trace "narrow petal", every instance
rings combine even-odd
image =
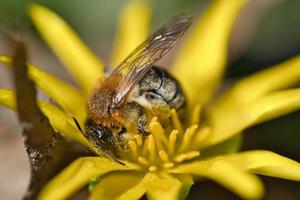
[[[54,105],[49,103],[43,102],[39,102],[39,105],[42,111],[47,117],[49,120],[51,125],[56,131],[60,133],[66,137],[74,140],[88,147],[91,147],[91,145],[79,130],[75,124],[72,118],[60,109]]]
[[[5,106],[11,109],[14,109],[14,111],[16,107],[16,103],[14,93],[13,91],[5,89],[0,89],[0,104]]]
[[[92,192],[90,197],[89,200],[94,200],[103,199],[107,200],[114,199],[122,200],[121,199],[127,200],[128,199],[140,199],[143,195],[145,193],[145,189],[142,183],[141,182],[144,176],[145,175],[137,172],[116,172],[111,174],[104,177]]]
[[[297,56],[276,66],[267,69],[252,75],[243,79],[235,84],[233,88],[227,92],[221,100],[221,101],[226,102],[240,102],[247,103],[252,101],[266,94],[276,90],[283,89],[292,85],[299,82],[300,74],[300,56]]]
[[[249,110],[249,116],[251,116],[253,121],[250,125],[265,121],[284,115],[294,111],[300,108],[300,88],[296,88],[298,89],[292,89],[276,92],[270,94],[265,97],[260,98],[258,101],[252,104],[250,109]]]
[[[227,53],[227,47],[230,34],[234,22],[239,12],[247,0],[237,0],[233,1],[229,0],[217,0],[206,11],[200,21],[196,23],[187,41],[183,46],[175,63],[175,70],[174,72],[176,76],[183,85],[192,104],[197,103],[206,103],[212,95],[218,85],[223,74],[225,63],[226,65]]]
[[[83,122],[85,118],[85,103],[84,99],[81,94],[76,88],[65,82],[45,72],[30,64],[29,65],[28,73],[30,77],[40,89],[46,93],[50,97],[54,99],[68,114],[73,115],[81,122]],[[6,56],[0,56],[0,62],[5,63],[9,67],[11,63],[11,58]]]
[[[210,121],[212,126],[212,132],[205,142],[204,146],[208,146],[213,145],[222,141],[234,135],[239,133],[243,130],[255,124],[278,117],[296,110],[300,108],[300,88],[295,89],[291,89],[272,93],[253,102],[246,104],[238,105],[232,104],[231,107],[223,107],[221,111],[211,113],[210,117]]]
[[[231,155],[225,157],[224,159],[233,164],[243,169],[257,174],[275,177],[296,181],[300,181],[300,163],[285,157],[269,151],[259,150],[254,151],[250,151]]]
[[[73,162],[66,168],[49,182],[40,193],[39,199],[44,200],[62,199],[66,199],[69,197],[89,182],[90,179],[99,176],[101,176],[110,172],[120,170],[130,170],[130,168],[112,161],[110,159],[97,157],[87,157],[83,158],[80,158]]]
[[[39,104],[40,108],[45,115],[46,115],[49,120],[51,125],[56,131],[61,133],[62,134],[66,137],[74,140],[81,143],[82,144],[89,147],[90,145],[79,130],[78,130],[71,117],[65,113],[60,109],[54,105],[44,102],[39,102]],[[15,94],[13,91],[4,89],[0,89],[0,104],[1,104],[13,110],[17,109],[16,108],[15,102],[16,102],[15,98]]]
[[[190,181],[186,181],[182,182],[178,179],[172,176],[165,173],[158,174],[154,173],[148,173],[145,177],[143,181],[145,187],[147,191],[147,195],[148,199],[152,200],[171,199],[185,199],[187,194],[188,194],[187,190],[189,191],[190,187],[192,184],[192,179],[187,179]]]
[[[172,170],[173,173],[188,174],[198,175],[199,176],[208,178],[218,183],[237,194],[243,198],[248,199],[258,199],[262,197],[263,193],[263,186],[259,179],[254,175],[247,173],[243,172],[241,168],[235,166],[230,163],[223,160],[223,159],[214,158],[208,160],[200,161],[196,161],[192,163],[182,165]]]
[[[119,22],[118,23],[116,39],[114,45],[114,49],[112,57],[112,61],[111,65],[115,67],[133,50],[141,43],[145,40],[149,33],[150,21],[150,9],[148,5],[143,1],[131,0],[123,9],[119,18]]]
[[[31,18],[36,27],[40,33],[44,38],[48,44],[53,50],[65,65],[70,72],[85,90],[88,93],[92,87],[98,79],[102,77],[103,73],[103,65],[101,62],[85,45],[71,28],[57,15],[52,11],[38,4],[31,4],[28,11]]]
[[[194,184],[194,180],[192,176],[188,174],[173,174],[176,179],[177,179],[183,184],[178,199],[187,199],[187,197],[193,184]]]
[[[299,108],[299,89],[287,90],[280,92],[275,92],[275,91],[292,86],[299,81],[300,73],[300,55],[274,67],[255,74],[240,81],[225,93],[217,102],[208,113],[209,113],[208,118],[213,127],[213,132],[207,144],[210,145],[220,142],[248,127],[259,122],[265,121],[288,113],[294,111]]]

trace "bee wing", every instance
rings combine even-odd
[[[161,27],[155,32],[151,35],[140,45],[124,60],[121,63],[112,73],[112,76],[116,75],[122,77],[116,90],[116,92],[113,98],[113,103],[116,105],[120,105],[123,101],[134,85],[146,74],[153,64],[154,64],[160,59],[172,48],[185,32],[192,23],[192,18],[186,15],[182,14],[175,17],[169,21]]]

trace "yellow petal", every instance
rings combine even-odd
[[[174,72],[176,76],[183,85],[192,104],[197,103],[206,103],[212,95],[218,85],[223,74],[225,63],[226,65],[227,53],[227,49],[228,41],[233,24],[239,12],[247,0],[216,0],[207,10],[200,21],[195,24],[191,33],[188,37],[187,41],[183,46],[175,63],[175,70]]]
[[[89,182],[90,179],[99,176],[101,176],[110,172],[120,170],[130,170],[130,168],[112,161],[110,159],[97,157],[87,157],[83,158],[80,158],[73,162],[66,168],[49,182],[43,189],[40,194],[39,199],[41,200],[66,199],[69,197]]]
[[[300,181],[300,163],[287,158],[269,151],[259,150],[254,151],[250,151],[236,154],[227,156],[224,159],[233,164],[243,169],[257,174],[275,177],[296,181]]]
[[[194,181],[193,176],[192,176],[188,174],[173,174],[173,176],[177,179],[183,184],[180,190],[180,194],[178,198],[179,199],[187,199],[187,197],[193,184],[194,184]]]
[[[11,109],[14,109],[14,111],[16,107],[16,103],[14,93],[13,91],[5,89],[0,89],[0,104],[1,104]]]
[[[86,139],[79,130],[78,130],[71,117],[65,113],[60,109],[54,105],[44,102],[39,102],[39,107],[49,120],[51,125],[54,129],[55,130],[60,133],[66,137],[74,140],[86,146],[90,146],[90,145]],[[0,89],[0,104],[1,104],[11,109],[15,110],[16,108],[16,104],[15,95],[13,91],[4,89]]]
[[[243,79],[235,84],[233,88],[228,91],[220,101],[225,102],[223,103],[232,102],[247,103],[252,101],[270,92],[281,89],[285,88],[299,82],[300,72],[300,56],[297,56],[276,66],[270,68],[254,74],[250,76]]]
[[[265,121],[284,115],[292,112],[300,108],[300,88],[296,88],[298,89],[292,89],[276,92],[270,94],[265,97],[260,98],[257,102],[254,102],[249,110],[249,114],[252,118],[253,122],[250,124],[256,124],[256,123]]]
[[[182,195],[188,195],[186,191],[188,186],[188,191],[192,183],[189,184],[181,182],[180,180],[172,176],[165,173],[158,174],[154,173],[148,173],[145,177],[143,181],[145,187],[147,191],[147,195],[148,199],[152,200],[171,199],[184,199],[187,197]]]
[[[50,97],[54,99],[68,114],[73,115],[83,124],[83,122],[85,119],[86,112],[85,109],[85,103],[84,99],[78,90],[69,84],[41,70],[30,64],[29,64],[28,73],[29,77],[33,80],[38,87],[42,90]],[[11,58],[6,56],[0,56],[0,62],[5,63],[9,67],[11,63]]]
[[[103,199],[107,200],[114,199],[122,200],[121,199],[127,200],[128,199],[140,199],[143,195],[145,193],[145,189],[141,181],[145,175],[137,172],[116,172],[109,175],[105,176],[95,188],[92,192],[91,196],[90,196],[89,200],[94,200]]]
[[[253,125],[263,121],[269,120],[274,118],[291,112],[296,110],[300,108],[300,88],[295,89],[291,89],[272,93],[254,101],[250,103],[239,105],[232,104],[231,107],[221,108],[224,110],[219,110],[215,113],[211,113],[210,118],[210,122],[212,127],[212,132],[205,142],[204,146],[210,146],[225,140],[230,137]]]
[[[60,109],[54,105],[49,103],[43,102],[39,102],[39,106],[41,110],[46,116],[49,120],[51,125],[54,129],[55,130],[60,133],[66,137],[70,139],[72,139],[88,147],[91,147],[91,145],[79,130],[75,124],[72,118]]]
[[[136,0],[131,0],[123,9],[119,18],[119,22],[118,23],[116,39],[114,45],[114,49],[112,57],[112,61],[111,65],[115,67],[120,64],[120,62],[124,59],[141,43],[146,39],[149,33],[150,21],[150,8],[145,2]]]
[[[36,27],[40,33],[44,38],[49,45],[65,65],[70,72],[85,90],[88,93],[98,79],[103,76],[103,65],[101,62],[85,45],[71,28],[57,15],[52,11],[38,4],[31,4],[28,11],[31,18]]]
[[[263,193],[263,186],[259,179],[254,175],[247,173],[243,172],[241,168],[235,166],[221,159],[215,158],[210,159],[202,161],[196,161],[188,164],[184,164],[179,166],[171,171],[174,173],[184,173],[196,175],[207,178],[211,179],[239,195],[243,198],[248,199],[257,199],[262,197]]]

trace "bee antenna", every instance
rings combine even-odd
[[[83,131],[78,121],[75,117],[76,116],[71,116],[77,127],[82,134],[83,132]]]

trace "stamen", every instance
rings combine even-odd
[[[164,151],[159,151],[159,155],[162,161],[167,162],[169,162],[169,158],[168,154]]]
[[[152,172],[156,171],[157,169],[157,167],[152,165],[152,166],[149,167],[149,171]]]
[[[142,137],[140,134],[136,134],[135,136],[134,134],[134,137],[138,146],[142,146],[143,142]]]
[[[175,128],[176,129],[181,133],[183,132],[182,125],[177,114],[176,110],[174,109],[172,109],[171,112],[171,116],[172,122]]]
[[[138,160],[140,164],[147,166],[149,165],[149,163],[147,159],[143,157],[138,157]]]
[[[155,157],[155,144],[154,139],[152,135],[149,135],[148,138],[148,143],[147,147],[148,145],[149,157],[150,161],[154,161]]]
[[[160,123],[156,121],[157,119],[155,116],[150,123],[150,126],[149,126],[151,134],[154,136],[155,140],[157,145],[160,150],[164,149],[164,144],[167,144],[167,139],[163,128]]]
[[[180,154],[174,158],[174,161],[178,163],[181,162],[186,161],[184,160],[189,160],[199,156],[200,154],[200,152],[198,151],[191,151],[184,153]]]
[[[174,130],[170,133],[169,137],[168,150],[168,151],[170,155],[174,155],[172,154],[174,153],[177,139],[179,133],[178,130]]]
[[[134,159],[136,159],[138,155],[137,146],[135,142],[131,140],[129,140],[128,144],[131,151],[131,153]]]
[[[198,127],[198,125],[194,125],[192,126],[186,130],[184,135],[183,138],[182,143],[179,149],[179,152],[183,152],[187,149],[188,149],[191,144],[190,144],[195,133]]]
[[[164,163],[163,166],[163,167],[169,169],[167,168],[172,168],[174,165],[174,163],[172,162],[166,162],[168,163]]]
[[[200,104],[198,104],[194,107],[193,108],[192,114],[190,120],[190,125],[197,124],[200,122],[201,112],[202,108]]]
[[[128,144],[130,152],[123,155],[127,156],[129,161],[133,161],[145,170],[152,172],[163,169],[170,169],[176,165],[174,164],[193,159],[200,155],[201,152],[193,149],[199,149],[199,144],[203,144],[211,131],[210,127],[205,127],[198,130],[198,124],[200,120],[201,106],[197,105],[193,111],[189,123],[194,124],[183,131],[183,126],[177,115],[176,110],[172,109],[171,112],[171,118],[174,128],[170,133],[166,131],[159,121],[157,117],[153,117],[149,125],[150,135],[144,138],[140,133],[133,136],[133,140],[128,141]]]

